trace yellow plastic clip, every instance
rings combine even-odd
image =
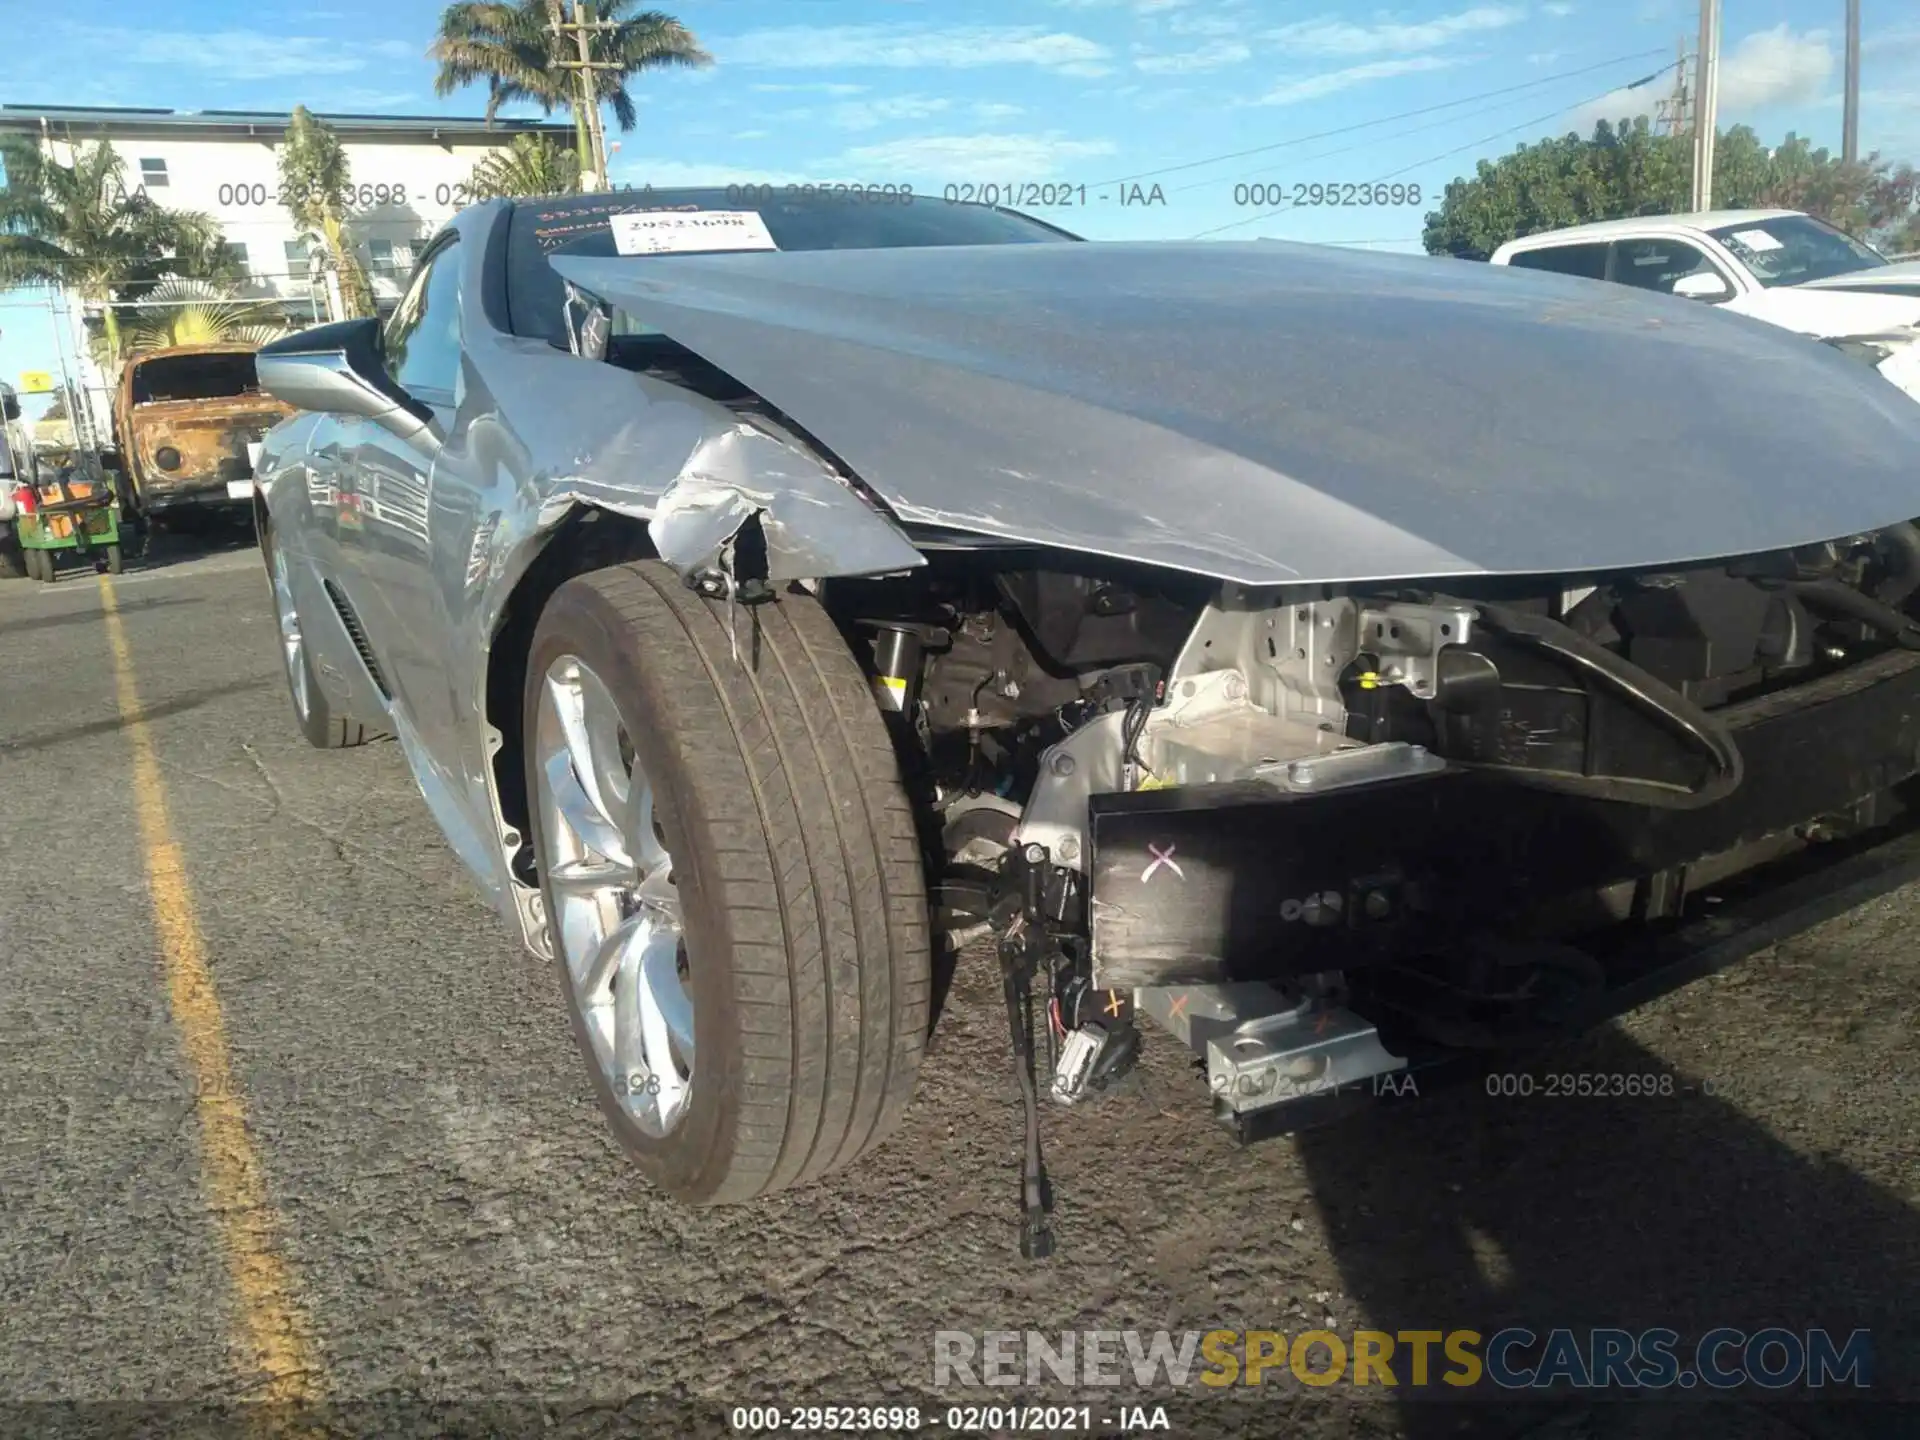
[[[1358,678],[1358,683],[1362,689],[1367,690],[1378,688],[1380,682],[1380,678],[1377,672],[1369,671],[1361,674]]]

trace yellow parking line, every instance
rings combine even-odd
[[[231,1272],[238,1312],[233,1344],[241,1367],[264,1377],[258,1389],[247,1388],[249,1398],[296,1405],[316,1401],[320,1389],[321,1369],[289,1264],[278,1248],[279,1219],[268,1201],[260,1160],[249,1136],[244,1101],[231,1065],[221,1003],[210,972],[181,850],[171,831],[164,788],[152,737],[143,719],[129,649],[111,580],[100,577],[106,630],[114,661],[118,708],[133,754],[133,791],[172,1015],[192,1075],[202,1147],[203,1180]]]

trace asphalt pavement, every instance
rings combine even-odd
[[[1061,1253],[1023,1264],[1015,1246],[1019,1114],[992,957],[968,956],[935,1031],[916,1102],[898,1138],[852,1173],[741,1209],[694,1212],[654,1196],[603,1130],[549,970],[525,956],[442,843],[392,742],[340,753],[310,750],[292,724],[258,555],[238,545],[162,555],[111,581],[84,573],[0,587],[0,1434],[293,1430],[304,1433],[684,1435],[728,1430],[740,1405],[918,1407],[922,1434],[945,1434],[951,1405],[1087,1405],[1093,1428],[1138,1404],[1182,1435],[1659,1437],[1920,1435],[1920,1111],[1915,890],[1873,903],[1529,1065],[1530,1074],[1671,1075],[1669,1094],[1489,1096],[1479,1087],[1382,1107],[1332,1128],[1243,1149],[1208,1118],[1203,1085],[1173,1040],[1151,1030],[1143,1070],[1094,1106],[1047,1116]],[[1259,1388],[936,1388],[936,1331],[1494,1330],[1511,1326],[1871,1331],[1874,1364],[1867,1392],[1596,1394],[1543,1403],[1485,1385],[1439,1398],[1388,1386],[1307,1386],[1281,1369]],[[980,1415],[978,1428],[1054,1434],[1045,1418]]]

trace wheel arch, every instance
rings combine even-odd
[[[590,571],[635,560],[659,559],[645,521],[583,502],[561,520],[514,583],[504,603],[486,651],[482,698],[482,722],[489,737],[488,775],[496,832],[501,838],[507,876],[515,887],[537,887],[529,835],[529,808],[523,764],[522,703],[528,657],[537,624],[551,596],[567,580]]]

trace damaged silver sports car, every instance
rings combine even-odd
[[[394,735],[447,839],[535,954],[553,963],[603,1109],[644,1173],[690,1203],[737,1202],[822,1176],[872,1150],[901,1115],[953,965],[997,943],[1027,1128],[1020,1171],[1025,1249],[1050,1248],[1038,1112],[1087,1104],[1135,1061],[1146,1020],[1195,1052],[1195,1104],[1252,1139],[1560,1038],[1920,873],[1920,407],[1862,363],[1799,335],[1669,298],[1555,275],[1287,244],[1088,243],[1019,213],[923,198],[747,189],[492,202],[463,211],[429,246],[395,316],[318,327],[260,352],[262,386],[301,411],[269,436],[255,506],[297,724],[317,746]]]

